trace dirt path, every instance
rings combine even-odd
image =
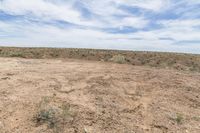
[[[200,74],[196,73],[189,73],[178,71],[163,69],[156,69],[145,67],[138,67],[130,65],[123,65],[111,63],[77,60],[47,60],[8,58],[0,58],[0,133],[52,133],[56,132],[67,133],[152,133],[200,133]],[[69,108],[66,119],[59,121],[58,128],[50,128],[47,123],[37,125],[34,119],[39,109],[39,105],[44,98],[48,98],[48,104],[60,110],[65,104]]]

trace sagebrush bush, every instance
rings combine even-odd
[[[40,124],[47,123],[50,128],[56,127],[55,126],[58,121],[57,117],[56,116],[57,112],[59,112],[55,109],[53,108],[50,108],[46,109],[40,110],[36,116],[37,124]]]
[[[112,60],[113,62],[121,64],[126,63],[126,58],[124,56],[120,55],[115,55],[111,58],[111,62]]]
[[[181,114],[177,114],[175,119],[178,124],[181,124],[183,120],[183,116]]]
[[[48,127],[52,129],[56,133],[63,132],[60,130],[63,130],[64,126],[66,123],[67,122],[71,122],[69,121],[73,120],[74,114],[75,113],[71,111],[70,104],[64,103],[60,106],[52,104],[52,101],[56,100],[54,98],[56,97],[52,96],[54,97],[46,97],[42,98],[41,102],[40,102],[37,110],[38,110],[35,116],[34,117],[34,121],[35,121],[37,125],[47,124]]]

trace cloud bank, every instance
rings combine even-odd
[[[200,53],[200,2],[196,0],[133,0],[53,0],[0,0],[0,45],[3,46],[49,47],[65,47],[88,48],[118,49],[127,50],[138,50],[180,52]]]

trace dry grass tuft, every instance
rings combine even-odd
[[[63,131],[65,123],[70,121],[73,120],[73,112],[71,112],[69,104],[64,104],[60,107],[56,106],[51,104],[51,100],[52,102],[54,97],[44,97],[39,104],[37,113],[36,114],[34,117],[34,121],[38,127],[39,126],[45,124],[56,133],[59,133]]]
[[[120,55],[114,55],[111,59],[111,61],[117,63],[122,64],[126,63],[126,58],[124,56]]]

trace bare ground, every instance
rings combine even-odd
[[[193,72],[187,72],[165,69],[159,69],[147,67],[140,67],[124,64],[107,63],[103,62],[66,59],[31,59],[9,58],[0,58],[0,133],[51,133],[55,132],[68,133],[200,133],[200,74]],[[50,128],[46,123],[38,124],[34,119],[38,111],[38,106],[44,97],[48,97],[50,99],[48,103],[52,106],[59,109],[65,104],[69,106],[69,116],[63,121],[58,124],[57,128]]]

